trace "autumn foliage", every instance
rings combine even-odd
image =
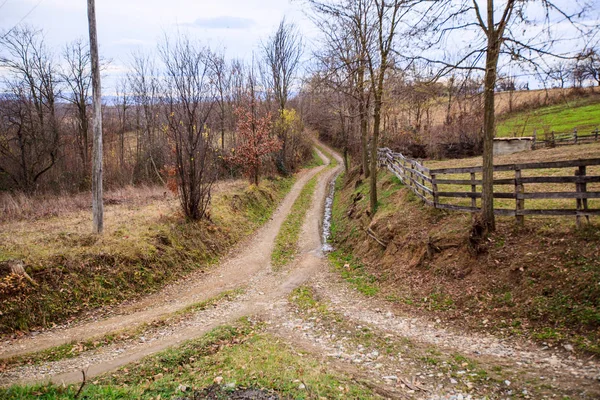
[[[238,120],[236,127],[236,131],[239,143],[232,151],[232,155],[228,158],[231,163],[241,167],[251,183],[258,185],[262,167],[267,160],[269,155],[281,149],[281,143],[278,138],[270,135],[271,127],[271,115],[268,113],[261,117],[257,116],[251,107],[238,107],[235,112],[237,116]]]

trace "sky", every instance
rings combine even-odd
[[[260,45],[277,27],[283,17],[296,24],[309,41],[316,36],[315,28],[302,12],[303,1],[297,0],[96,0],[97,27],[101,57],[111,61],[105,72],[103,85],[110,92],[117,78],[128,71],[132,51],[154,51],[165,33],[184,32],[211,46],[214,50],[223,49],[229,58],[240,58],[250,61],[253,53],[260,53]],[[21,22],[43,30],[47,45],[59,54],[66,43],[78,38],[88,39],[87,16],[87,0],[0,0],[0,32],[6,31]]]
[[[164,34],[183,32],[207,44],[214,50],[224,50],[227,58],[241,58],[249,63],[254,55],[260,56],[260,43],[273,33],[283,17],[296,24],[304,36],[307,47],[305,59],[310,60],[311,50],[317,47],[319,35],[315,26],[302,12],[307,6],[304,0],[96,0],[97,22],[101,57],[110,61],[103,74],[103,95],[113,95],[117,80],[128,72],[132,52],[155,51]],[[88,41],[87,0],[0,0],[0,32],[5,32],[20,22],[43,30],[47,44],[58,56],[65,44],[79,38]],[[450,42],[437,56],[442,57],[442,53],[459,53],[480,42],[481,34],[475,27],[476,33],[460,31],[455,34],[459,37],[458,43]],[[508,58],[500,61],[501,73],[515,73],[515,69]],[[600,13],[600,0],[585,0],[591,4],[594,18]],[[573,51],[573,41],[557,44],[567,51]],[[557,0],[561,6],[577,5],[575,0]],[[569,25],[564,27],[556,38],[566,35],[573,30]],[[528,36],[536,37],[536,30],[530,26]],[[485,12],[485,1],[480,0],[482,12]],[[543,15],[540,9],[533,14]],[[593,19],[593,24],[598,25],[598,19]]]

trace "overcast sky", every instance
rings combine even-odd
[[[111,61],[103,86],[110,86],[114,77],[126,71],[131,52],[138,49],[154,50],[165,32],[184,31],[210,45],[213,49],[224,48],[229,58],[237,57],[251,60],[253,51],[259,50],[260,41],[266,39],[276,28],[283,17],[295,23],[308,38],[315,35],[315,29],[301,11],[302,2],[286,0],[96,0],[97,23],[101,56]],[[58,53],[66,43],[78,38],[88,39],[87,22],[87,0],[0,0],[0,31],[6,31],[22,21],[45,32],[47,44]]]
[[[307,7],[303,0],[96,0],[97,20],[101,57],[111,61],[103,76],[104,95],[113,94],[116,78],[127,72],[132,52],[140,50],[153,51],[165,33],[184,32],[210,45],[213,50],[224,49],[228,58],[241,58],[250,63],[253,52],[260,54],[260,45],[276,28],[283,17],[297,25],[309,47],[304,57],[309,58],[318,34],[316,28],[304,15],[302,9]],[[5,32],[20,22],[43,30],[49,47],[59,54],[66,43],[78,38],[87,39],[87,0],[0,0],[0,32]],[[449,41],[443,52],[450,54],[464,50],[464,43],[471,44],[478,42],[474,37],[483,38],[476,27],[474,32],[456,32],[459,44]],[[600,12],[600,0],[588,0],[592,7],[589,23],[598,25],[597,16]],[[563,43],[559,41],[556,50],[568,52],[578,49],[581,44],[568,41]],[[556,29],[555,40],[575,33],[573,27],[566,23],[564,29]],[[505,58],[500,64],[502,72],[518,74],[518,68],[513,68],[512,62]],[[574,0],[557,0],[561,7],[579,7]],[[530,28],[527,36],[535,37],[536,28]],[[485,13],[485,2],[481,0],[481,6]],[[541,10],[535,14],[543,15]]]

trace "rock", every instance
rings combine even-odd
[[[570,344],[564,344],[563,346],[567,351],[572,352],[574,351],[574,347]]]
[[[185,385],[181,384],[178,386],[178,390],[182,392],[186,392],[188,389],[189,388]]]
[[[305,390],[306,388],[306,387],[302,382],[298,387],[299,390]]]
[[[225,388],[230,389],[234,389],[235,387],[235,382],[229,382],[231,383],[227,383],[225,386]]]
[[[504,382],[506,386],[510,386],[511,385],[511,381],[507,380],[504,381]]]
[[[223,381],[223,377],[221,376],[216,376],[218,377],[214,378],[213,382],[217,384],[219,384]]]
[[[450,383],[452,384],[456,384],[458,383],[456,379],[452,378],[450,378]]]

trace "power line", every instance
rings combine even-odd
[[[1,10],[4,6],[8,1],[9,0],[5,0],[0,6],[0,8]]]
[[[10,34],[10,32],[23,22],[30,15],[35,11],[44,0],[39,0],[20,20],[20,21],[4,34],[2,38],[3,39]],[[1,5],[3,6],[9,0],[5,0],[5,2]]]

